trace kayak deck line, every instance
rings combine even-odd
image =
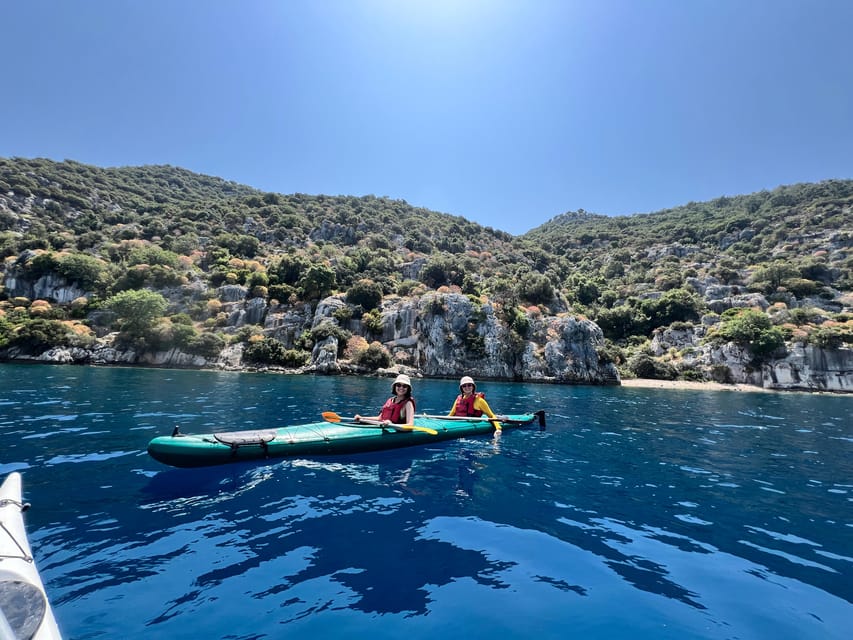
[[[15,536],[6,526],[4,522],[0,522],[0,528],[6,535],[6,539],[12,542],[19,551],[19,554],[0,553],[0,559],[19,559],[29,563],[34,563],[34,558],[26,550],[19,540]],[[21,503],[13,500],[4,500],[0,502],[0,509],[10,503],[21,507]],[[22,507],[21,512],[25,511],[26,509]]]
[[[32,640],[61,640],[61,636],[29,543],[22,513],[30,509],[30,504],[22,500],[22,478],[20,472],[11,472],[0,485],[0,638],[26,638]]]
[[[442,416],[428,417],[416,416],[410,425],[396,425],[348,423],[335,414],[335,418],[321,422],[292,425],[273,428],[198,434],[183,434],[177,425],[170,436],[157,436],[149,442],[147,450],[154,459],[171,466],[182,467],[194,467],[215,465],[244,460],[323,455],[346,455],[419,445],[469,436],[493,433],[495,428],[491,419],[449,420]],[[544,410],[533,413],[505,416],[504,430],[538,421],[541,430],[545,428]]]

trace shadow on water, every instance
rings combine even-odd
[[[491,568],[482,554],[418,537],[418,529],[424,518],[425,501],[471,494],[476,480],[469,463],[481,454],[465,451],[458,456],[441,453],[425,457],[395,451],[345,458],[325,458],[318,460],[298,460],[277,465],[267,479],[275,490],[264,492],[266,503],[253,506],[242,499],[239,510],[253,509],[260,517],[242,518],[220,514],[220,520],[239,520],[241,544],[246,554],[243,560],[199,575],[194,582],[200,591],[251,572],[266,562],[283,557],[298,557],[299,568],[258,595],[268,597],[294,591],[294,586],[327,580],[346,588],[350,595],[335,605],[370,613],[426,614],[428,600],[423,584],[442,585],[465,576],[487,576]],[[295,618],[307,615],[316,609],[309,601],[296,597],[285,603]],[[447,486],[446,473],[432,466],[457,466],[457,486]],[[244,489],[252,476],[267,473],[258,470],[245,473],[241,485]],[[202,482],[209,488],[210,475],[201,474]],[[397,559],[405,558],[405,568],[397,567]],[[433,486],[433,481],[445,483],[442,487]],[[338,541],[329,543],[330,532]],[[485,577],[482,584],[493,583]]]
[[[140,477],[144,484],[122,487],[123,499],[102,488],[98,494],[108,510],[91,509],[85,526],[76,532],[64,526],[45,532],[42,543],[47,555],[46,570],[63,566],[61,605],[83,600],[91,594],[169,575],[193,575],[192,581],[147,622],[158,625],[192,610],[229,582],[259,571],[269,564],[292,567],[255,595],[260,599],[294,591],[321,580],[340,585],[349,595],[336,598],[334,605],[370,613],[425,614],[429,603],[424,584],[444,585],[470,575],[481,585],[496,586],[494,565],[480,553],[422,537],[419,531],[436,510],[460,516],[476,495],[478,474],[491,457],[499,454],[496,443],[488,437],[409,450],[399,450],[350,456],[233,464],[196,469],[168,469]],[[295,619],[318,609],[308,598],[296,598],[286,604]],[[64,538],[64,551],[50,553],[52,538]]]

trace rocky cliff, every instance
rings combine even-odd
[[[401,371],[428,377],[454,377],[466,374],[486,379],[582,384],[621,384],[616,366],[602,355],[606,344],[600,328],[592,321],[567,314],[552,315],[530,312],[525,316],[521,333],[502,318],[493,302],[478,302],[460,293],[429,292],[417,297],[386,296],[380,305],[381,330],[367,329],[361,319],[336,320],[336,311],[348,306],[343,295],[330,296],[315,304],[271,304],[240,285],[224,285],[215,290],[227,323],[223,330],[232,333],[248,325],[263,326],[263,333],[292,349],[305,332],[329,322],[365,339],[381,343],[393,357],[393,367],[378,370],[381,375]],[[748,384],[770,389],[853,392],[853,348],[828,349],[795,342],[788,345],[783,354],[757,362],[749,350],[731,343],[721,345],[705,342],[708,325],[717,321],[713,319],[692,327],[656,331],[650,349],[654,356],[705,373],[706,377],[721,382]],[[238,369],[258,368],[243,359],[244,344],[238,342],[227,346],[214,356],[191,354],[176,348],[160,351],[138,351],[116,342],[117,335],[102,328],[110,320],[108,312],[94,312],[89,319],[98,337],[86,346],[54,347],[37,353],[14,346],[0,350],[0,358],[60,363]],[[31,282],[8,268],[3,285],[9,295],[69,302],[86,292],[51,274]],[[308,364],[288,370],[299,373],[371,373],[342,356],[344,347],[334,335],[315,343]],[[693,281],[692,285],[720,310],[741,306],[766,309],[769,303],[757,294],[734,294],[725,287]],[[163,292],[179,310],[180,306],[203,295],[203,290],[190,284]]]
[[[853,349],[844,347],[831,349],[795,342],[786,345],[784,352],[773,357],[759,360],[747,349],[732,343],[720,345],[703,341],[706,330],[702,325],[688,329],[668,329],[658,332],[652,340],[651,350],[657,356],[673,355],[672,360],[677,360],[692,368],[705,371],[708,377],[718,382],[748,384],[768,389],[844,392],[853,393]]]
[[[619,375],[613,363],[604,361],[600,354],[605,342],[600,328],[593,322],[568,315],[556,316],[530,315],[523,336],[500,319],[493,304],[476,302],[463,294],[430,292],[420,297],[386,296],[381,305],[381,332],[368,330],[359,319],[342,322],[342,329],[380,343],[393,355],[393,369],[430,377],[455,377],[466,373],[481,379],[493,379],[588,384],[619,384]],[[303,333],[324,323],[339,324],[334,311],[347,306],[343,296],[330,296],[315,304],[269,304],[264,298],[250,297],[246,287],[226,285],[217,290],[222,313],[227,317],[227,330],[233,332],[246,325],[261,325],[265,334],[291,349]],[[96,339],[90,346],[54,347],[35,354],[14,346],[0,351],[0,357],[58,363],[145,365],[183,367],[249,368],[243,359],[242,344],[229,345],[216,358],[193,355],[174,348],[166,351],[142,352],[117,346],[115,333],[109,333]],[[304,373],[368,373],[365,369],[337,356],[345,350],[336,336],[328,336],[313,346],[310,363],[295,370]],[[15,296],[38,292],[48,299],[71,290],[61,279],[31,283],[10,275],[6,281],[7,290]],[[193,298],[190,286],[186,291],[169,292],[174,300]],[[55,289],[46,290],[52,282]]]

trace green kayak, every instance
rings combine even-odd
[[[177,467],[199,467],[246,460],[301,456],[352,454],[426,444],[473,435],[492,433],[496,427],[486,418],[454,418],[443,416],[417,416],[412,425],[382,425],[357,423],[351,418],[342,418],[329,411],[322,422],[258,430],[214,433],[195,435],[180,433],[177,426],[171,436],[157,436],[149,442],[148,453],[155,459],[165,464]],[[503,429],[529,424],[537,420],[542,429],[545,425],[544,410],[529,414],[501,416],[500,424]]]

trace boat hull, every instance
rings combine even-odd
[[[495,427],[487,419],[457,420],[419,417],[413,422],[417,426],[435,430],[436,435],[420,431],[402,431],[371,425],[321,422],[256,431],[243,431],[194,435],[178,433],[177,427],[172,436],[162,436],[152,439],[147,447],[149,455],[160,462],[174,467],[194,467],[215,465],[247,460],[326,455],[345,455],[427,444],[468,436],[492,433]],[[508,420],[501,424],[504,429],[531,423],[537,420],[544,427],[544,413],[507,416]]]
[[[22,512],[26,509],[22,502],[22,481],[20,473],[14,472],[8,475],[0,487],[0,553],[0,631],[0,637],[7,637],[11,630],[11,637],[28,638],[35,640],[62,640],[58,628],[42,582],[33,558],[26,532]]]

